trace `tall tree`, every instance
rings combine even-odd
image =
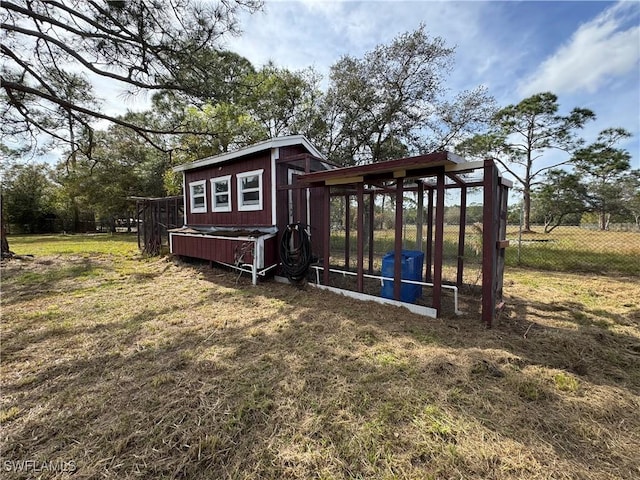
[[[329,87],[321,108],[324,119],[324,130],[317,140],[333,160],[346,164],[381,161],[406,152],[420,135],[435,101],[443,89],[443,78],[451,66],[453,49],[446,46],[442,37],[429,37],[423,25],[416,30],[405,33],[395,38],[387,45],[379,45],[360,59],[346,55],[331,67]]]
[[[47,131],[43,111],[61,107],[80,120],[80,114],[111,121],[134,129],[146,137],[154,129],[105,114],[93,107],[80,104],[66,98],[58,87],[50,81],[49,72],[61,65],[72,67],[82,76],[101,77],[119,83],[132,94],[142,91],[166,91],[199,93],[210,85],[211,71],[192,60],[208,49],[218,50],[223,35],[238,32],[237,18],[241,11],[253,12],[261,7],[261,0],[223,0],[204,3],[191,0],[169,0],[165,1],[129,0],[125,1],[75,0],[70,2],[16,0],[1,2],[4,11],[2,28],[6,35],[0,48],[5,60],[2,70],[3,108],[3,133],[11,135],[30,134],[35,130]]]
[[[17,163],[3,170],[2,180],[3,212],[7,224],[14,224],[27,233],[38,233],[47,229],[46,220],[47,215],[52,214],[54,209],[52,203],[53,185],[49,179],[49,168],[47,164],[41,163],[33,163],[23,164]]]
[[[640,230],[640,170],[634,170],[623,179],[623,200],[628,210],[631,217],[635,223],[636,229]]]
[[[262,126],[270,139],[281,135],[296,134],[309,134],[317,112],[316,105],[321,95],[319,88],[320,76],[311,68],[299,71],[291,71],[285,68],[279,68],[270,62],[253,75],[248,76],[246,81],[250,86],[251,92],[247,102],[252,115]]]
[[[181,163],[203,157],[227,152],[231,149],[240,148],[267,138],[267,132],[257,120],[240,104],[222,102],[215,104],[205,104],[201,108],[187,107],[185,121],[194,131],[206,132],[208,133],[193,135],[183,135],[180,140],[180,148],[176,155],[176,161]]]
[[[582,108],[575,108],[567,115],[558,115],[559,106],[557,96],[549,92],[533,95],[514,105],[509,105],[499,110],[492,119],[492,125],[487,133],[472,137],[464,141],[457,147],[458,151],[468,156],[485,158],[490,157],[496,160],[506,171],[510,173],[521,186],[523,194],[523,228],[525,232],[531,231],[531,199],[532,189],[539,183],[539,179],[545,172],[571,162],[571,156],[558,161],[542,162],[551,149],[571,153],[581,146],[583,142],[576,133],[589,121],[595,119],[595,114],[590,110]]]
[[[589,192],[588,201],[593,211],[598,213],[600,230],[607,230],[611,215],[626,208],[624,197],[625,177],[629,176],[631,155],[626,150],[615,147],[620,140],[632,137],[629,132],[621,128],[612,128],[601,131],[595,142],[577,151],[574,157],[577,172],[582,175]]]
[[[62,78],[62,85],[55,82],[51,72],[75,71],[75,76],[86,80],[100,78],[115,82],[132,94],[142,91],[161,91],[186,92],[197,95],[210,87],[211,69],[192,60],[211,50],[219,50],[223,35],[239,33],[237,18],[241,12],[253,12],[262,7],[262,0],[216,0],[204,3],[193,0],[148,1],[144,0],[110,1],[93,0],[51,1],[15,0],[2,2],[3,16],[2,28],[4,36],[0,48],[3,58],[0,106],[3,121],[0,125],[0,134],[15,142],[33,139],[43,132],[72,144],[70,152],[75,152],[76,137],[51,130],[48,112],[62,109],[77,126],[91,132],[91,121],[104,119],[132,129],[152,143],[154,133],[175,133],[180,130],[156,128],[103,113],[95,104],[87,104],[67,95],[69,84]]]
[[[430,37],[422,24],[417,30],[399,35],[388,44],[380,44],[361,58],[345,55],[331,67],[328,90],[318,105],[318,115],[310,125],[309,134],[334,162],[346,165],[381,161],[417,153],[424,153],[451,147],[480,126],[484,126],[495,110],[495,103],[482,86],[460,94],[451,99],[446,98],[445,80],[452,68],[454,49],[447,46],[441,37]]]
[[[547,172],[544,178],[544,182],[533,192],[534,210],[538,212],[544,222],[545,233],[549,233],[562,224],[564,219],[571,215],[579,215],[586,210],[587,189],[580,181],[579,175],[558,169],[554,169]]]

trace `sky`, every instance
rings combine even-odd
[[[588,124],[582,133],[588,142],[594,141],[600,131],[610,127],[622,127],[634,134],[630,140],[620,145],[632,154],[632,168],[640,168],[640,2],[556,1],[521,2],[511,1],[365,1],[286,1],[266,0],[264,11],[240,17],[241,36],[226,39],[225,47],[246,57],[258,68],[269,61],[296,71],[311,66],[326,79],[331,65],[344,55],[360,57],[377,45],[388,43],[396,36],[415,29],[423,22],[429,35],[442,37],[448,46],[455,47],[455,65],[447,81],[450,95],[484,84],[500,106],[514,104],[535,93],[550,91],[559,96],[560,114],[567,114],[575,107],[589,108],[597,114],[597,120]],[[120,113],[123,107],[134,109],[145,103],[144,98],[122,101],[110,85],[103,85],[98,90],[109,94],[104,104],[107,113]]]

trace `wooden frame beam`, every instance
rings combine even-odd
[[[425,259],[425,266],[426,270],[425,277],[425,282],[431,283],[433,279],[432,269],[433,261],[433,224],[434,190],[430,187],[428,191],[427,232]]]
[[[364,276],[363,278],[364,271],[363,267],[364,255],[364,198],[363,194],[364,186],[363,182],[357,185],[357,266],[356,287],[357,291],[362,293],[364,288]]]
[[[401,280],[402,258],[403,209],[403,204],[404,184],[403,179],[398,179],[396,191],[395,220],[394,258],[394,285],[393,294],[395,300],[401,300]]]
[[[483,254],[482,261],[483,265],[482,276],[482,319],[486,326],[490,329],[495,314],[496,296],[496,278],[495,274],[496,270],[497,250],[496,244],[497,238],[496,220],[497,220],[496,210],[498,206],[496,200],[498,174],[495,164],[490,160],[485,160],[484,165],[483,217]]]
[[[351,221],[350,212],[350,195],[346,193],[345,198],[345,266],[348,270],[350,267],[350,225]]]
[[[444,242],[444,212],[445,204],[444,191],[445,179],[444,168],[437,176],[437,186],[436,188],[437,198],[435,226],[434,257],[433,290],[432,307],[440,313],[442,301],[442,280],[443,264]]]
[[[330,220],[330,208],[331,204],[330,199],[330,188],[326,186],[323,190],[323,203],[324,207],[322,212],[323,214],[323,223],[325,226],[323,233],[323,281],[324,285],[329,285],[330,251],[331,225]]]
[[[467,187],[461,187],[460,210],[459,228],[458,245],[457,272],[456,284],[459,288],[462,286],[464,277],[464,268],[465,246],[466,223],[467,203]]]

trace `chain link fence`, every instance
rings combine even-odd
[[[545,234],[545,225],[531,225],[532,232],[524,233],[521,225],[512,221],[507,227],[507,239],[511,243],[506,251],[506,267],[521,267],[547,271],[559,271],[573,273],[596,273],[616,275],[640,276],[640,228],[635,223],[610,224],[607,230],[601,230],[597,224],[585,224],[573,226],[560,226]],[[481,284],[482,264],[482,203],[471,203],[467,205],[464,236],[460,236],[460,217],[459,196],[448,191],[445,212],[443,281],[455,283],[461,241],[464,242],[464,263],[463,284],[476,285]],[[364,269],[368,269],[368,251],[372,249],[372,271],[380,273],[383,256],[394,249],[395,206],[392,196],[377,195],[374,203],[365,197],[365,260]],[[352,198],[348,216],[350,236],[349,241],[345,239],[346,206],[344,197],[334,197],[332,201],[332,263],[342,265],[355,271],[357,259],[357,242],[356,203]],[[426,251],[426,240],[430,237],[425,205],[422,222],[417,218],[416,197],[409,195],[405,197],[405,208],[403,212],[403,249]],[[374,209],[372,233],[368,221],[371,204]],[[426,257],[425,269],[429,263]]]

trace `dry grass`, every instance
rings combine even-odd
[[[485,330],[479,320],[477,299],[464,298],[465,315],[434,320],[412,315],[403,309],[356,302],[330,293],[267,282],[255,287],[233,273],[162,259],[145,259],[111,253],[96,253],[89,257],[75,254],[36,257],[33,261],[11,261],[2,266],[1,452],[3,460],[74,461],[77,469],[72,478],[101,478],[302,479],[547,478],[620,479],[640,476],[640,399],[640,289],[636,278],[608,278],[509,270],[505,286],[508,307],[494,329]],[[66,478],[67,473],[43,472],[43,478]],[[33,472],[17,472],[13,478],[34,478]]]

